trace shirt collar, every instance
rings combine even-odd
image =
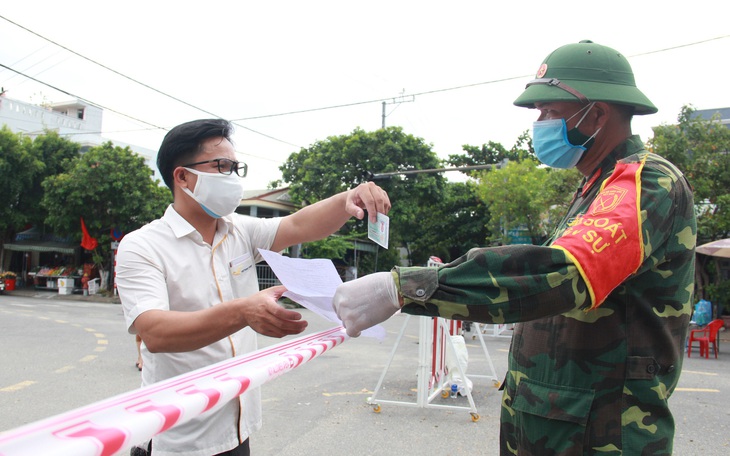
[[[173,204],[170,204],[167,208],[163,217],[162,217],[170,227],[177,238],[181,238],[191,234],[192,233],[197,233],[197,230],[175,210]],[[229,233],[233,228],[233,214],[222,217],[217,221],[217,231],[223,234]]]
[[[621,143],[610,153],[602,161],[591,174],[592,177],[597,172],[601,173],[601,170],[613,170],[617,162],[618,161],[632,155],[640,152],[644,149],[644,145],[639,136],[637,135],[633,135],[626,138],[626,140]]]

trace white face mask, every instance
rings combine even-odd
[[[239,205],[242,198],[244,189],[241,183],[241,179],[234,173],[227,175],[216,173],[207,173],[188,168],[184,169],[198,176],[194,191],[191,192],[188,188],[183,188],[183,191],[199,203],[203,210],[212,217],[217,218],[228,215],[234,212]]]

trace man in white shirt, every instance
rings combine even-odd
[[[142,336],[142,386],[147,385],[257,349],[255,332],[274,337],[302,333],[307,324],[298,313],[281,307],[276,301],[286,289],[280,286],[259,291],[255,263],[261,260],[258,248],[279,251],[290,246],[323,238],[335,232],[352,216],[363,219],[365,209],[373,222],[377,212],[388,213],[391,204],[386,192],[371,182],[308,206],[286,217],[261,219],[234,213],[242,196],[241,178],[246,175],[246,165],[235,160],[235,152],[230,140],[232,128],[229,122],[218,119],[204,119],[181,124],[165,135],[158,154],[157,164],[165,182],[173,194],[173,202],[161,218],[125,236],[118,249],[116,279],[129,332]],[[256,389],[225,405],[222,409],[161,433],[132,451],[164,456],[248,455],[248,437],[261,427],[260,391]]]

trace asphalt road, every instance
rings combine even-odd
[[[419,318],[396,315],[384,325],[389,335],[383,343],[363,338],[349,340],[314,360],[263,386],[264,428],[251,439],[252,454],[289,456],[349,453],[355,455],[498,455],[498,430],[500,395],[491,378],[492,373],[478,338],[466,337],[469,356],[467,374],[474,382],[473,395],[479,419],[474,423],[467,398],[435,398],[428,407],[417,407],[418,348]],[[134,338],[125,331],[121,308],[118,304],[63,300],[50,294],[40,298],[0,295],[0,432],[135,389],[139,385]],[[730,453],[730,346],[725,342],[718,359],[686,358],[679,388],[669,401],[676,417],[675,455],[725,455]],[[504,376],[509,339],[486,335],[484,339],[498,378]],[[392,353],[396,353],[375,398],[394,401],[399,404],[381,403],[379,413],[368,403]],[[307,333],[330,328],[332,324],[305,310],[301,310],[310,324]],[[274,345],[282,340],[260,337],[261,346]],[[459,410],[439,408],[435,405],[463,406]],[[403,336],[395,351],[394,346],[401,329]]]

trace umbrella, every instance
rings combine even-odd
[[[726,239],[718,240],[696,247],[696,252],[702,254],[718,257],[730,258],[730,238]]]

